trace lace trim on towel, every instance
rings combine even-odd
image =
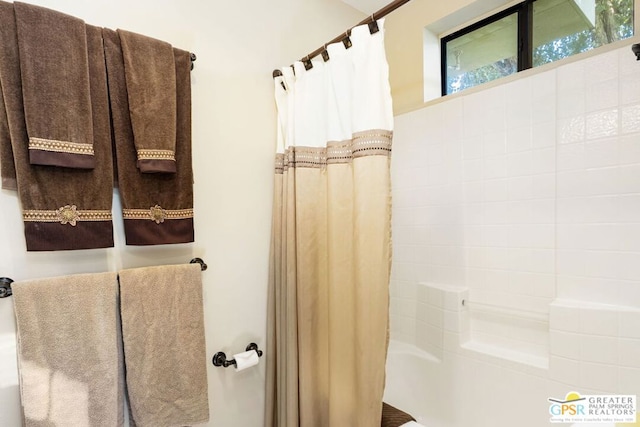
[[[193,218],[194,214],[193,208],[176,210],[168,210],[163,208],[158,205],[156,205],[147,209],[123,209],[123,219],[150,220],[155,221],[158,225],[166,220],[185,219]]]
[[[371,131],[359,132],[353,135],[353,139],[344,141],[334,142],[329,142],[326,148],[308,147],[303,147],[295,146],[286,150],[284,154],[279,153],[276,157],[275,169],[276,173],[282,173],[291,167],[321,168],[331,164],[350,163],[356,158],[368,156],[390,156],[392,144],[393,131],[381,130],[369,130]]]
[[[52,152],[85,155],[94,155],[94,150],[92,144],[79,143],[47,139],[34,137],[30,137],[28,147],[31,150],[39,150]]]
[[[164,150],[144,149],[140,149],[136,151],[138,160],[170,160],[175,161],[175,152],[171,150]]]
[[[76,205],[67,205],[55,210],[23,210],[23,221],[28,222],[58,222],[62,224],[68,224],[74,227],[78,221],[112,221],[112,213],[108,210],[78,210]]]

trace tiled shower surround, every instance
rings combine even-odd
[[[413,344],[440,359],[444,366],[454,366],[447,386],[434,379],[434,387],[441,387],[445,396],[461,378],[456,372],[473,372],[466,381],[498,375],[506,384],[502,390],[521,389],[523,380],[530,383],[526,397],[531,400],[531,421],[506,425],[500,421],[529,407],[515,401],[506,414],[487,419],[486,426],[539,425],[548,419],[546,398],[552,395],[563,397],[568,391],[640,394],[640,61],[636,61],[629,45],[541,72],[526,72],[514,80],[469,94],[460,94],[419,110],[396,117],[392,163],[393,195],[393,260],[391,290],[391,339]],[[522,397],[500,392],[485,384],[487,394],[505,404]],[[488,398],[475,395],[467,408],[472,414]],[[460,395],[447,397],[459,402]]]

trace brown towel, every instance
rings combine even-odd
[[[131,411],[136,425],[140,427],[166,427],[192,425],[208,421],[209,417],[201,273],[199,264],[151,267],[124,270],[119,273],[121,301],[121,313],[126,372],[126,381]]]
[[[105,28],[103,32],[109,82],[109,89],[114,135],[114,142],[118,167],[118,183],[123,212],[126,241],[127,245],[149,245],[194,242],[193,215],[193,182],[191,144],[191,118],[190,53],[174,48],[177,91],[176,174],[142,174],[135,166],[137,156],[129,110],[129,105],[120,40],[116,32]]]
[[[28,137],[24,115],[21,76],[13,4],[0,1],[0,77],[6,109],[17,176],[18,190],[22,208],[27,250],[32,251],[113,247],[113,235],[111,207],[112,197],[112,157],[104,56],[99,28],[87,26],[87,44],[91,79],[90,79],[96,165],[92,170],[30,165],[29,156]]]
[[[13,157],[13,152],[11,146],[11,141],[9,129],[1,87],[0,88],[0,173],[2,184],[2,189],[9,190],[17,190],[17,184],[15,167]]]
[[[21,398],[26,427],[51,425],[107,427],[124,426],[123,398],[124,394],[121,378],[123,374],[122,357],[118,350],[118,340],[117,281],[115,273],[100,273],[18,282],[12,284],[18,339],[18,358]]]
[[[412,416],[388,404],[383,402],[382,417],[381,423],[381,427],[398,427],[403,425],[411,421],[417,421]]]
[[[90,97],[90,84],[85,25],[83,20],[43,7],[16,2],[14,6],[18,40],[26,125],[29,138],[30,160],[31,164],[60,166],[74,168],[91,169],[95,167],[92,121],[92,105]]]
[[[137,165],[141,172],[168,172],[172,173],[176,171],[176,78],[173,49],[169,43],[120,29],[117,31],[121,44],[131,120],[137,156]]]

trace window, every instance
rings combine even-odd
[[[442,95],[450,94],[524,70],[551,62],[633,36],[633,0],[528,0],[471,25],[441,39],[441,83]]]

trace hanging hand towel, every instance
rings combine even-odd
[[[126,372],[126,381],[130,406],[134,421],[138,427],[167,427],[191,425],[205,422],[209,419],[201,273],[199,264],[152,267],[124,270],[119,272],[121,303],[121,313]]]
[[[50,425],[82,427],[111,427],[124,425],[123,401],[124,397],[122,356],[119,351],[117,297],[118,287],[116,273],[100,273],[18,282],[12,284],[17,330],[20,389],[25,427]]]
[[[29,141],[30,164],[59,166],[72,168],[91,169],[95,167],[89,73],[85,24],[82,20],[50,9],[14,1],[24,102],[24,110]]]
[[[191,117],[190,54],[184,50],[174,49],[177,99],[176,122],[177,126],[176,137],[177,163],[176,174],[142,174],[135,166],[137,156],[134,141],[134,133],[129,112],[129,103],[120,40],[116,32],[105,28],[103,32],[108,75],[115,150],[118,167],[118,184],[123,213],[126,242],[129,245],[152,245],[194,242],[193,214],[193,182],[191,140]]]
[[[137,166],[143,173],[164,172],[174,173],[176,168],[176,79],[173,48],[169,43],[120,29],[117,31],[121,43],[130,114],[137,156]]]
[[[2,94],[2,89],[0,86],[0,172],[2,189],[9,190],[17,190],[16,172],[13,157],[13,152],[11,146],[11,141],[8,123],[4,103],[4,98]]]
[[[13,3],[0,2],[0,76],[10,133],[20,201],[22,209],[27,250],[33,251],[101,248],[113,246],[113,231],[111,214],[113,170],[108,97],[107,91],[103,48],[100,28],[86,26],[91,95],[96,167],[90,170],[30,165],[27,128],[25,123],[20,65]]]

